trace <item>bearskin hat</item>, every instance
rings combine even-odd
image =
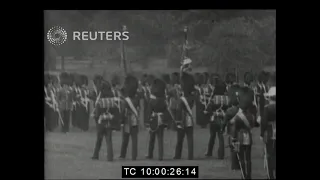
[[[106,81],[103,81],[101,85],[101,98],[106,98],[113,97],[113,93],[112,92],[110,83]]]
[[[125,78],[124,83],[124,87],[125,95],[127,95],[129,97],[134,97],[136,95],[138,88],[139,84],[138,83],[138,79],[135,77],[131,75],[129,75]]]
[[[197,79],[194,79],[195,83],[198,85],[206,84],[205,83],[205,75],[203,73],[199,73],[199,76],[198,74]]]
[[[162,79],[166,84],[170,84],[170,75],[166,73],[164,74],[162,74]]]
[[[59,77],[60,77],[60,83],[63,87],[63,85],[68,85],[69,77],[68,73],[64,72],[62,72]]]
[[[84,85],[88,86],[89,81],[87,76],[85,75],[81,75],[81,80],[82,78],[81,82],[82,80],[82,85]]]
[[[269,72],[264,71],[264,73],[263,71],[264,77],[263,82],[266,83],[267,83],[271,75]]]
[[[121,84],[120,77],[118,74],[113,74],[111,78],[111,85],[114,87]]]
[[[211,73],[210,76],[209,83],[212,84],[219,84],[220,81],[220,77],[218,73]]]
[[[76,85],[77,86],[81,86],[82,85],[82,81],[81,76],[80,74],[75,74],[74,77],[74,82]]]
[[[275,86],[276,84],[276,72],[274,72],[270,75],[270,79],[269,77],[271,83]]]
[[[244,82],[248,84],[252,83],[254,79],[253,74],[250,72],[245,72],[244,77]]]
[[[265,75],[264,71],[261,71],[258,75],[257,79],[259,83],[264,82]]]
[[[44,84],[46,87],[49,83],[50,84],[51,79],[50,81],[50,75],[49,74],[45,74],[44,77]]]
[[[180,76],[178,72],[174,72],[171,74],[171,78],[169,79],[171,79],[171,83],[174,84],[180,84],[180,80],[179,76]]]
[[[76,73],[70,73],[69,76],[72,86],[74,82],[74,80],[75,76],[74,78],[75,74]]]
[[[149,74],[146,81],[149,85],[152,85],[155,78],[155,76],[151,74]]]
[[[181,78],[181,83],[182,91],[183,91],[185,96],[191,95],[191,93],[195,90],[194,88],[195,84],[195,80],[194,80],[193,76],[188,73],[184,73],[183,71]]]
[[[164,81],[158,78],[156,78],[156,80],[155,78],[151,87],[151,93],[157,97],[165,97],[165,93],[166,85]]]
[[[209,73],[208,72],[204,72],[203,74],[204,78],[204,83],[207,83],[209,79]]]
[[[225,82],[229,84],[232,83],[236,81],[236,75],[233,73],[227,73],[225,81],[227,81]]]
[[[200,73],[196,72],[198,73],[196,73],[193,75],[195,80],[196,85],[199,85],[201,83],[199,81]]]
[[[95,76],[94,74],[93,82],[95,86],[98,86],[102,81],[103,77],[100,75],[96,74]]]
[[[141,78],[141,84],[144,85],[146,84],[148,78],[148,74],[144,73]]]
[[[59,80],[58,77],[54,75],[49,75],[50,80],[52,83],[59,83]],[[61,79],[60,79],[60,83],[61,83]],[[60,77],[59,77],[60,78]]]

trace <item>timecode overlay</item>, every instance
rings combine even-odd
[[[198,166],[122,166],[122,178],[198,178],[199,176],[199,170]]]

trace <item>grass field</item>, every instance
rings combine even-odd
[[[104,141],[102,147],[100,154],[100,160],[94,161],[90,159],[92,155],[95,142],[96,135],[93,124],[89,132],[80,132],[76,129],[71,129],[70,133],[66,135],[59,132],[55,132],[47,133],[45,139],[45,173],[46,179],[84,179],[121,178],[121,167],[126,165],[131,166],[139,165],[144,166],[150,165],[163,166],[171,166],[188,165],[199,166],[199,178],[216,179],[240,178],[240,172],[234,172],[230,170],[230,152],[226,147],[226,156],[225,160],[218,160],[216,157],[216,151],[217,147],[215,147],[213,158],[205,158],[204,155],[206,148],[209,135],[208,129],[195,128],[194,139],[194,160],[187,160],[187,144],[185,139],[182,160],[172,160],[176,141],[176,133],[170,130],[166,130],[165,135],[165,149],[164,160],[160,162],[156,160],[157,158],[157,142],[154,153],[154,160],[145,160],[148,135],[145,130],[140,130],[138,142],[138,158],[135,162],[131,160],[131,141],[129,144],[126,160],[118,160],[121,143],[121,132],[113,132],[113,144],[115,160],[111,162],[106,161],[106,145]],[[254,129],[254,143],[252,151],[252,178],[262,179],[266,177],[266,173],[263,168],[263,145],[258,136],[259,129]]]

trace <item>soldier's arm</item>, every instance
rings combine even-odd
[[[264,109],[264,113],[261,117],[261,122],[260,127],[261,133],[260,131],[260,136],[263,137],[267,127],[268,117],[268,106],[265,106]]]
[[[152,112],[152,108],[151,105],[152,107],[151,101],[149,101],[147,106],[146,109],[147,107],[146,111],[146,115],[145,113],[146,117],[144,119],[145,123],[144,121],[145,127],[149,127],[150,125],[150,121]]]
[[[176,113],[176,119],[175,120],[177,125],[181,125],[182,123],[182,118],[183,108],[183,104],[181,100],[179,99],[177,106]]]
[[[120,107],[121,111],[120,116],[120,123],[122,126],[125,122],[126,114],[126,101],[123,99],[121,99]]]

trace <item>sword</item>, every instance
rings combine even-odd
[[[238,152],[236,153],[237,157],[240,167],[242,178],[245,179],[243,170],[240,160],[239,153]]]

